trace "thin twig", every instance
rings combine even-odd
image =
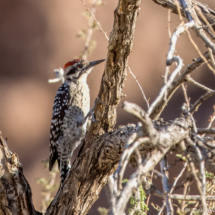
[[[191,108],[190,113],[192,114],[197,111],[200,105],[206,100],[212,96],[215,95],[215,91],[211,91],[206,93],[198,99]]]
[[[194,84],[195,85],[200,88],[207,91],[213,91],[213,90],[197,82],[192,78],[189,76],[187,76],[187,81]]]
[[[181,58],[178,56],[174,57],[175,49],[177,41],[180,35],[188,28],[190,28],[194,26],[194,21],[187,23],[178,27],[176,31],[174,33],[170,40],[170,44],[169,51],[168,51],[166,63],[168,67],[169,66],[172,65],[173,62],[177,62],[178,66],[177,67],[171,75],[168,81],[161,90],[159,94],[148,110],[148,113],[150,116],[155,109],[158,103],[160,103],[161,100],[165,99],[169,89],[176,76],[178,75],[182,68],[182,63],[183,65]]]
[[[175,180],[170,191],[170,195],[172,193],[175,188],[178,181],[180,177],[181,177],[185,170],[187,166],[187,162],[186,162],[183,167],[181,171]]]
[[[194,47],[199,55],[204,61],[210,70],[215,74],[215,71],[208,62],[207,60],[201,52],[196,44],[192,38],[191,34],[190,33],[187,28],[185,28],[186,32],[188,35],[188,37],[191,43]],[[190,10],[190,5],[184,0],[180,1],[182,2],[182,6],[187,15],[188,19],[189,19],[190,23],[193,23],[193,26],[191,27],[195,27],[197,25],[192,16],[190,11],[189,8]],[[176,6],[177,6],[177,10],[179,15],[179,17],[183,26],[185,26],[186,25],[184,21],[181,13],[180,6],[178,2],[178,0],[175,0]],[[195,18],[196,18],[195,20],[198,20],[197,15]],[[198,30],[201,31],[201,30],[202,29]]]
[[[151,171],[156,174],[160,177],[164,177],[166,176],[162,173],[154,169]]]
[[[199,195],[185,195],[187,196],[180,194],[169,194],[169,197],[172,199],[180,200],[193,201],[201,201],[201,196]],[[152,194],[159,197],[163,199],[164,197],[165,199],[165,194],[162,192],[158,190],[156,190],[152,192]],[[215,200],[215,196],[205,196],[206,201],[213,201]]]
[[[109,39],[106,33],[106,31],[105,33],[101,26],[99,22],[97,20],[95,16],[87,6],[84,0],[81,0],[85,6],[87,10],[91,15],[97,24],[100,30],[104,35],[107,40],[109,41]]]
[[[169,193],[170,194],[172,194],[173,190],[174,190],[179,179],[181,177],[187,166],[187,162],[186,162],[183,167],[181,171],[175,180]],[[160,215],[163,210],[166,203],[164,202],[162,207],[160,211]]]
[[[162,215],[164,213],[162,213],[166,205],[165,200],[159,212],[158,211],[158,215]]]
[[[132,75],[140,89],[144,99],[147,105],[148,110],[149,108],[149,103],[142,88],[137,79],[133,73],[128,65],[127,66],[127,67],[131,75]]]
[[[207,60],[203,55],[199,49],[197,45],[192,38],[192,37],[189,31],[187,29],[186,31],[187,33],[190,41],[191,43],[194,47],[199,55],[204,61],[210,70],[215,74],[215,69],[212,68],[212,67]]]
[[[171,23],[171,11],[172,10],[168,9],[168,30],[169,38],[171,38],[171,27],[170,29]]]
[[[171,11],[169,8],[168,13],[168,23],[167,27],[168,25],[168,31],[169,37],[170,39],[172,35],[171,34],[171,27],[170,29],[171,21]],[[167,83],[168,75],[170,71],[170,67],[168,66],[166,66],[166,69],[164,77],[164,84],[166,84]],[[165,97],[167,96],[166,94]]]
[[[190,166],[195,179],[196,180],[198,189],[201,196],[201,201],[203,206],[204,212],[203,214],[206,214],[207,207],[206,200],[205,192],[206,190],[206,181],[205,170],[204,163],[205,163],[202,157],[201,153],[199,149],[193,141],[189,138],[186,139],[187,144],[189,144],[193,146],[195,148],[199,158],[200,164],[200,171],[202,179],[202,184],[200,181],[198,177],[197,176],[195,167],[193,162],[192,161],[190,154],[188,152],[187,156],[190,162]]]
[[[105,38],[109,41],[109,39],[107,35],[102,28],[100,24],[97,20],[94,14],[87,6],[84,0],[81,0],[85,6],[88,12],[90,13],[92,17],[99,27],[100,31],[104,34]],[[127,64],[127,67],[129,71],[135,80],[140,89],[144,99],[146,102],[148,109],[149,107],[149,105],[148,100],[147,100],[143,90],[137,79],[134,74],[131,70],[131,69]]]
[[[210,129],[215,119],[215,113],[210,120],[209,124],[207,128],[208,129]]]
[[[186,103],[188,112],[190,109],[190,104],[187,93],[187,85],[185,86],[183,82],[182,84],[182,88],[184,96]]]
[[[192,28],[194,25],[194,21],[192,22],[190,22],[183,25],[180,25],[176,30],[170,40],[170,44],[169,51],[167,55],[166,65],[167,63],[167,65],[171,65],[171,64],[176,61],[174,61],[174,57],[173,57],[174,55],[177,41],[180,35],[185,32],[187,28]]]
[[[198,128],[198,134],[215,134],[215,129],[213,128]]]
[[[175,91],[177,90],[182,83],[186,81],[187,76],[189,75],[198,68],[204,64],[204,61],[200,58],[196,59],[195,60],[195,61],[187,66],[183,71],[180,76],[178,76],[170,86],[168,91],[166,100],[162,99],[157,103],[152,112],[150,115],[150,118],[153,119],[158,119],[163,110]],[[210,59],[208,52],[207,52],[203,55],[208,59]]]
[[[212,27],[212,26],[205,17],[201,10],[197,5],[195,1],[193,2],[195,6],[195,10],[196,10],[198,14],[202,19],[211,31],[214,37],[215,35],[215,33]]]
[[[92,27],[94,19],[94,18],[95,17],[91,16],[89,21],[88,24],[88,29],[86,38],[84,48],[82,55],[83,60],[84,59],[87,59],[88,55],[88,51],[90,42],[92,35],[93,31]],[[91,15],[93,14],[94,15],[96,11],[96,6],[97,0],[93,0],[93,4],[92,8]]]
[[[151,195],[152,194],[149,194],[146,201],[146,206],[148,207],[150,201]],[[151,174],[151,182],[153,180],[154,170],[155,172],[154,168]],[[147,209],[146,207],[145,212],[147,215]]]
[[[154,110],[159,102],[164,99],[164,97],[166,93],[169,89],[169,88],[177,75],[181,70],[183,65],[181,58],[177,56],[178,57],[174,57],[174,61],[178,61],[178,65],[176,69],[174,70],[169,79],[167,83],[165,84],[167,85],[164,85],[159,94],[156,98],[154,102],[150,105],[150,107],[147,112],[150,116]]]
[[[167,160],[166,156],[160,161],[160,165],[161,173],[165,176],[163,177],[162,178],[163,191],[166,195],[165,198],[165,202],[167,213],[168,214],[170,215],[173,214],[173,207],[171,199],[170,200],[168,193],[169,195],[170,189],[169,180],[168,171],[165,171],[164,169],[167,165]]]
[[[140,138],[137,140],[127,148],[124,151],[119,163],[119,165],[114,175],[114,179],[115,178],[119,179],[117,180],[118,190],[121,190],[122,188],[122,181],[125,169],[130,159],[131,154],[136,150],[138,146],[139,146],[143,143],[145,143],[149,142],[149,138],[147,137],[143,137],[145,138]]]
[[[193,208],[197,208],[199,204],[199,202],[197,202]],[[192,209],[189,215],[192,215],[194,213],[194,209],[193,211]]]
[[[211,48],[208,48],[209,54],[211,61],[212,64],[214,69],[215,69],[215,62],[213,54]]]
[[[56,78],[54,79],[50,79],[49,78],[48,83],[55,83],[61,81],[63,84],[64,82],[64,70],[61,68],[57,69],[54,69],[54,74],[55,72]]]

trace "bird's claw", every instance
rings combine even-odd
[[[93,121],[94,123],[98,123],[98,121],[96,121],[95,116],[93,112],[95,108],[96,102],[97,102],[99,98],[97,97],[94,102],[93,108],[89,111],[89,113],[91,116],[89,119]]]
[[[96,121],[95,116],[93,112],[93,110],[91,110],[89,111],[90,117],[89,115],[89,120],[93,121],[94,123],[98,123],[98,121]]]
[[[82,126],[87,120],[87,119],[91,120],[95,123],[98,123],[98,121],[96,121],[95,116],[93,112],[95,108],[96,101],[98,100],[98,97],[97,97],[94,102],[93,108],[91,109],[81,122],[78,123],[78,126]]]

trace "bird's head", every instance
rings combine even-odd
[[[66,80],[70,80],[75,79],[77,80],[83,77],[83,76],[87,76],[90,73],[94,66],[96,66],[106,60],[101,60],[90,62],[86,61],[88,60],[80,59],[75,59],[75,60],[67,62],[64,66],[64,73],[66,77]]]

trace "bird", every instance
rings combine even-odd
[[[49,167],[49,171],[51,171],[56,161],[58,162],[58,167],[60,174],[61,183],[62,185],[71,168],[70,159],[75,149],[79,145],[81,140],[84,136],[86,132],[87,122],[89,117],[93,110],[90,110],[90,98],[89,87],[87,83],[87,78],[91,71],[92,71],[93,67],[105,61],[104,59],[90,62],[84,59],[76,59],[66,63],[63,68],[64,72],[65,80],[63,84],[59,88],[56,94],[53,107],[52,118],[50,129],[50,148]]]

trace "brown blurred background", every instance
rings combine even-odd
[[[10,149],[18,154],[23,165],[24,173],[31,186],[35,206],[39,211],[41,203],[41,186],[36,183],[36,179],[40,177],[48,177],[48,170],[44,170],[41,161],[47,159],[49,155],[49,128],[51,119],[53,100],[60,83],[48,84],[48,79],[54,77],[53,69],[61,67],[68,61],[80,55],[84,46],[84,41],[76,37],[78,31],[87,28],[88,22],[82,14],[86,9],[81,1],[65,0],[38,0],[31,1],[23,0],[15,1],[9,0],[5,1],[1,0],[0,5],[0,127],[4,137],[7,137]],[[157,5],[150,0],[143,0],[141,6],[140,14],[138,18],[133,49],[129,59],[129,65],[139,81],[147,97],[152,102],[158,93],[163,84],[162,76],[165,70],[165,59],[168,49],[169,39],[167,29],[167,10]],[[118,1],[114,0],[106,1],[106,5],[97,7],[96,16],[108,36],[113,26],[113,13]],[[198,54],[188,40],[187,35],[182,35],[177,44],[177,52],[183,59],[185,65],[192,62],[192,58],[197,58]],[[180,88],[172,98],[162,115],[165,120],[169,120],[179,116],[184,97]],[[128,75],[124,91],[127,95],[126,100],[137,103],[146,110],[146,106],[139,89],[131,75]],[[101,31],[96,31],[92,38],[97,41],[97,46],[89,60],[98,60],[106,57],[108,43]],[[97,96],[104,67],[104,63],[95,68],[88,79],[91,92],[91,105]],[[210,98],[195,115],[199,127],[207,126],[209,117],[213,112],[214,98]],[[192,76],[198,81],[214,89],[215,76],[204,65]],[[117,125],[135,122],[133,118],[122,110],[119,104]],[[188,93],[192,104],[204,92],[192,85],[188,85]],[[101,196],[92,208],[89,214],[98,214],[97,210],[98,206],[109,207],[103,190]],[[171,27],[172,33],[179,22],[178,16],[171,14]],[[192,34],[202,51],[207,51],[202,42]],[[204,0],[211,8],[215,9],[215,2],[211,0]],[[149,214],[155,214],[153,208]],[[171,178],[177,174],[173,172]]]

